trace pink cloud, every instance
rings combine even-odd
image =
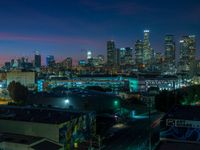
[[[55,35],[49,36],[44,36],[28,35],[17,34],[7,33],[0,33],[0,40],[17,41],[22,41],[39,42],[55,43],[58,44],[77,44],[77,43],[85,45],[99,45],[99,42],[93,39],[91,39],[84,37],[76,37],[70,36],[72,37],[62,36],[53,36]]]

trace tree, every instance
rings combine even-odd
[[[186,105],[200,105],[200,85],[191,85],[193,86],[184,87],[180,89],[178,89],[174,91],[163,91],[159,93],[160,94],[155,97],[155,102],[156,108],[157,110],[165,112],[169,111],[169,109],[175,105],[179,104]]]
[[[169,91],[163,90],[165,91],[161,91],[157,96],[156,94],[155,101],[155,105],[156,109],[162,112],[167,112],[175,105],[180,104],[180,101],[184,98],[182,97],[184,96],[179,93],[183,91]]]
[[[10,97],[16,102],[14,103],[20,104],[24,104],[27,99],[28,95],[28,91],[27,87],[23,86],[22,84],[18,82],[13,81],[8,85],[8,89]]]

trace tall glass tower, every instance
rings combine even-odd
[[[40,56],[39,51],[35,51],[34,64],[35,68],[40,68],[41,66],[41,54]]]
[[[143,61],[143,41],[139,40],[137,40],[135,44],[135,62],[138,69],[143,67],[144,62]]]
[[[143,60],[144,64],[146,67],[144,68],[149,68],[152,63],[152,59],[153,53],[152,55],[153,51],[150,45],[149,36],[150,31],[148,30],[144,30],[144,34],[143,49]]]
[[[115,58],[116,53],[115,50],[116,52],[115,43],[112,39],[111,41],[107,41],[107,65],[112,66],[114,66],[115,62],[115,60],[116,56]]]
[[[164,40],[165,56],[165,66],[163,71],[168,73],[169,74],[174,74],[175,72],[175,54],[176,46],[175,48],[174,36],[172,35],[166,35]]]
[[[180,39],[180,50],[179,67],[179,72],[186,72],[190,74],[193,74],[194,73],[195,61],[196,45],[196,40],[195,35],[191,35],[187,36],[183,36],[181,41]]]

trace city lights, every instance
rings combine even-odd
[[[115,107],[119,106],[119,101],[117,100],[114,101],[114,105]]]
[[[0,7],[0,138],[0,149],[18,150],[37,149],[46,150],[50,149],[63,150],[140,150],[171,150],[175,149],[186,150],[200,150],[200,36],[200,0],[189,1],[185,0],[180,1],[120,0],[84,0],[80,1],[54,0],[0,0]]]
[[[69,104],[70,103],[69,99],[67,99],[63,102],[65,102],[65,104]]]

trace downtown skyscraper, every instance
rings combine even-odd
[[[41,67],[41,54],[40,56],[39,51],[37,51],[35,52],[34,63],[34,67],[38,69]]]
[[[193,75],[194,73],[195,65],[195,61],[196,45],[196,40],[195,35],[190,35],[188,36],[183,36],[181,40],[180,41],[180,50],[179,67],[179,72],[184,73],[188,73],[186,74]]]
[[[119,54],[118,59],[119,57],[118,64],[120,64],[120,66],[125,66],[134,64],[133,63],[133,59],[132,50],[134,50],[130,47],[125,47],[127,48],[120,48],[118,54]]]
[[[51,68],[54,64],[55,66],[55,60],[53,55],[48,55],[46,58],[46,64],[49,68],[51,65]]]
[[[176,48],[174,40],[174,36],[172,35],[166,35],[164,39],[164,47],[165,51],[164,58],[164,63],[163,72],[166,74],[175,74],[176,69],[175,67],[176,63],[175,65],[176,61],[175,54]]]
[[[150,68],[152,64],[153,50],[150,45],[149,35],[150,31],[148,30],[144,30],[144,34],[143,49],[143,55],[144,59],[143,57],[143,62],[145,66],[146,69],[149,69]]]
[[[139,40],[137,40],[135,44],[135,63],[138,70],[140,70],[144,67],[143,60],[143,41]]]
[[[133,63],[133,49],[130,47],[126,47],[125,50],[125,64],[128,65],[132,65]]]
[[[116,59],[117,61],[116,56],[117,55],[116,52],[115,43],[112,39],[111,41],[107,41],[107,65],[110,66],[114,66],[116,63]]]
[[[154,54],[153,56],[153,50],[150,45],[149,35],[150,31],[148,30],[144,30],[144,38],[143,42],[142,40],[137,40],[135,44],[135,60],[136,66],[138,69],[139,70],[151,71],[152,69]]]

